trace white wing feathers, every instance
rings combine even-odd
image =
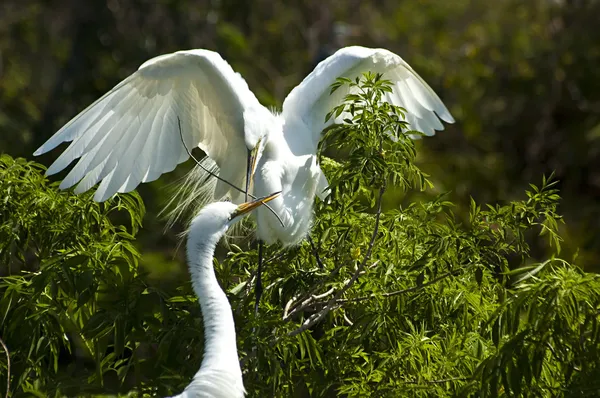
[[[349,90],[340,88],[330,96],[330,85],[340,76],[352,79],[367,71],[383,73],[383,77],[393,83],[393,92],[387,94],[385,100],[395,105],[401,106],[407,110],[407,121],[412,129],[431,135],[435,134],[435,130],[444,130],[439,118],[448,123],[453,123],[454,119],[437,95],[417,73],[399,56],[385,49],[373,49],[356,46],[342,48],[317,65],[315,69],[304,79],[302,83],[293,89],[284,101],[283,112],[286,121],[290,118],[296,120],[300,119],[313,133],[313,137],[305,137],[312,142],[304,144],[311,149],[316,148],[323,129],[334,122],[340,122],[340,119],[325,124],[325,115],[342,101]]]
[[[61,171],[77,158],[81,158],[61,184],[61,188],[67,188],[79,183],[75,192],[83,192],[102,181],[94,197],[96,201],[104,201],[116,193],[132,191],[141,182],[153,181],[162,174],[171,171],[180,163],[188,159],[188,154],[182,144],[177,117],[181,122],[181,134],[188,149],[199,147],[211,157],[220,168],[220,176],[239,186],[243,185],[247,147],[253,148],[259,137],[249,136],[244,130],[244,111],[263,108],[242,78],[215,52],[204,50],[190,50],[160,56],[147,61],[134,73],[70,121],[36,151],[35,156],[44,153],[67,141],[73,141],[47,171],[49,175]],[[221,197],[229,191],[229,186],[217,184],[215,197]]]

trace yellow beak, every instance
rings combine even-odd
[[[239,205],[235,211],[230,215],[230,220],[243,215],[250,212],[256,208],[274,199],[279,196],[282,192],[277,192],[270,195],[264,197],[258,198],[252,201],[243,203]]]
[[[253,180],[254,175],[256,168],[258,153],[262,140],[262,136],[257,142],[253,149],[248,151],[247,168],[246,184],[245,189],[246,187],[246,193],[245,200],[249,199],[248,198],[248,192],[250,191],[250,187]]]

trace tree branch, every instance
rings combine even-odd
[[[308,290],[307,288],[308,293],[299,294],[290,299],[286,305],[284,312],[283,320],[286,320],[294,314],[309,306],[312,301],[313,301],[312,296],[315,296],[317,290],[318,290],[329,280],[338,274],[341,269],[347,263],[343,263],[339,265],[331,272],[325,277],[319,280],[315,283]]]
[[[320,311],[312,315],[298,328],[288,333],[290,337],[294,336],[305,331],[320,321],[333,309],[339,307],[336,302],[353,284],[358,278],[371,256],[375,241],[379,231],[379,226],[381,215],[381,210],[382,198],[385,191],[385,185],[379,188],[379,193],[377,201],[377,211],[375,219],[375,225],[369,244],[367,251],[362,261],[350,279],[327,303]]]
[[[450,276],[453,276],[459,274],[461,270],[453,270],[439,276],[426,283],[408,288],[396,291],[377,294],[374,293],[369,295],[348,299],[340,299],[336,300],[336,304],[340,304],[352,302],[358,302],[366,300],[377,297],[390,297],[419,290],[438,282]]]
[[[283,320],[285,321],[292,317],[293,315],[310,307],[320,304],[325,304],[324,302],[318,303],[314,301],[319,300],[332,294],[335,292],[335,288],[332,288],[325,293],[319,294],[314,293],[318,289],[312,289],[313,293],[307,295],[302,296],[303,300],[292,307],[294,301],[298,300],[299,296],[294,297],[285,305]],[[353,283],[352,278],[351,278],[344,281],[343,286],[345,287]],[[369,269],[374,268],[379,262],[379,259],[367,268]],[[362,275],[368,270],[363,270],[358,273],[358,276]],[[341,267],[341,266],[336,268],[338,271]],[[321,283],[317,286],[320,287]],[[290,311],[290,307],[292,308]]]

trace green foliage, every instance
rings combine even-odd
[[[600,280],[563,261],[552,259],[538,265],[532,258],[528,242],[530,235],[546,235],[557,254],[560,242],[557,230],[561,218],[556,212],[559,197],[551,178],[527,192],[527,200],[515,201],[503,206],[488,206],[484,211],[473,200],[468,225],[459,224],[452,213],[453,204],[442,195],[432,200],[382,212],[381,202],[387,188],[422,189],[428,182],[414,163],[414,143],[398,119],[403,110],[377,101],[388,83],[379,76],[366,75],[362,82],[339,80],[334,89],[343,84],[361,87],[360,94],[351,94],[330,115],[348,115],[345,124],[328,131],[325,143],[346,151],[349,160],[342,163],[324,162],[331,185],[331,201],[318,204],[314,232],[324,269],[318,267],[307,244],[278,258],[278,265],[269,267],[266,278],[273,281],[267,290],[268,303],[262,308],[269,322],[258,320],[250,324],[239,322],[242,346],[249,358],[247,385],[252,396],[334,396],[468,396],[559,395],[568,391],[579,396],[594,396],[598,388],[595,373],[600,336],[597,331]],[[227,260],[250,268],[253,262],[252,253],[244,253]],[[551,355],[552,347],[559,343],[562,355]],[[260,337],[252,339],[251,328],[258,328]],[[253,344],[260,345],[254,358]],[[579,364],[588,360],[587,368]]]
[[[137,194],[124,195],[102,204],[94,203],[89,194],[78,196],[57,191],[57,184],[49,184],[41,173],[43,168],[35,164],[3,155],[0,159],[0,196],[2,200],[0,215],[0,259],[2,278],[0,285],[0,316],[2,320],[1,336],[7,343],[12,356],[12,386],[23,392],[36,390],[69,391],[74,376],[89,376],[91,381],[106,370],[115,367],[124,349],[123,332],[130,327],[131,319],[116,306],[121,295],[132,289],[139,255],[133,244],[133,239],[139,228],[144,211],[143,203]],[[61,362],[73,355],[93,361],[97,366],[96,372],[82,373],[77,363],[71,363],[68,369],[61,368]],[[129,219],[128,226],[114,224],[110,218],[118,217],[123,218],[124,212]],[[107,344],[114,337],[113,355],[106,355]],[[1,364],[2,373],[7,372],[7,362]],[[130,297],[122,297],[131,303]]]
[[[319,257],[317,261],[308,242],[291,249],[269,247],[263,277],[266,286],[258,317],[254,315],[254,275],[257,259],[256,249],[232,245],[226,259],[215,262],[216,274],[232,303],[246,388],[250,397],[313,397],[576,396],[597,396],[600,347],[600,279],[557,257],[560,250],[558,203],[560,198],[551,177],[526,192],[526,198],[502,205],[482,206],[472,200],[468,220],[461,222],[453,213],[454,205],[445,193],[431,199],[385,209],[382,202],[391,191],[420,191],[430,186],[426,176],[415,164],[415,144],[402,121],[403,109],[378,102],[390,85],[380,75],[367,74],[357,81],[339,80],[333,88],[350,84],[355,90],[330,115],[340,115],[347,122],[327,131],[323,145],[344,152],[348,159],[339,163],[323,157],[321,163],[331,183],[330,199],[317,203],[312,235]],[[139,269],[133,242],[144,208],[136,195],[121,195],[102,205],[92,202],[89,195],[77,196],[59,192],[41,176],[39,166],[4,156],[0,184],[2,207],[2,259],[9,265],[0,285],[0,334],[10,349],[13,364],[11,390],[18,397],[30,391],[54,396],[97,393],[103,391],[160,394],[178,393],[190,380],[202,360],[202,337],[199,307],[188,283],[170,291],[151,286]],[[535,261],[530,245],[545,245],[553,254],[543,262]],[[113,213],[128,209],[127,227],[112,222]]]
[[[422,134],[414,131],[406,132],[407,124],[404,120],[404,109],[380,100],[386,92],[391,92],[391,82],[383,79],[381,74],[374,75],[369,73],[362,82],[358,77],[355,81],[345,78],[339,78],[332,86],[332,93],[343,85],[348,85],[351,92],[345,97],[345,101],[327,114],[326,121],[333,117],[342,117],[344,124],[334,126],[328,130],[320,144],[335,148],[339,151],[347,150],[344,167],[336,168],[332,173],[331,193],[340,201],[344,201],[345,197],[337,197],[336,193],[341,188],[338,184],[343,184],[343,191],[352,194],[361,190],[377,189],[388,184],[404,190],[414,186],[423,187],[428,184],[425,176],[414,163],[416,155],[415,144],[409,135]],[[373,206],[374,196],[370,197]],[[348,135],[352,138],[347,140]]]

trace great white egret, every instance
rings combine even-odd
[[[256,213],[259,259],[256,290],[258,303],[261,289],[260,276],[263,241],[269,244],[279,241],[285,246],[295,245],[307,235],[312,221],[312,208],[315,194],[322,195],[328,184],[317,162],[316,151],[323,129],[343,120],[344,114],[325,123],[325,115],[349,93],[350,88],[345,86],[330,95],[330,85],[340,76],[353,79],[368,71],[380,73],[393,83],[393,90],[382,99],[407,109],[406,117],[411,129],[430,135],[444,128],[439,119],[452,124],[454,120],[438,96],[416,72],[399,56],[387,50],[352,46],[343,48],[321,62],[285,99],[281,113],[272,112],[260,104],[245,82],[218,53],[201,49],[177,52],[153,58],[66,124],[33,154],[40,155],[67,141],[73,142],[46,171],[49,176],[64,169],[76,158],[80,159],[59,186],[64,189],[76,184],[75,193],[85,192],[101,180],[94,197],[98,201],[104,201],[116,193],[132,191],[141,182],[153,181],[189,158],[189,148],[199,147],[209,156],[202,162],[207,171],[198,169],[181,189],[187,194],[178,206],[180,210],[203,198],[219,200],[228,195],[235,204],[241,202],[245,196],[232,187],[244,186],[256,196],[263,196],[271,192],[281,191],[282,195],[272,201],[269,209],[258,209]],[[203,184],[211,170],[228,183],[208,178],[209,185]]]
[[[204,354],[200,369],[194,376],[193,380],[178,397],[183,398],[234,398],[243,397],[245,393],[236,345],[235,327],[231,307],[225,294],[217,281],[213,266],[213,256],[217,244],[230,226],[240,221],[241,217],[261,205],[277,197],[279,192],[266,197],[238,205],[228,202],[211,203],[204,207],[192,221],[187,240],[187,257],[193,288],[200,302],[204,326]]]
[[[258,238],[268,244],[280,241],[284,246],[296,244],[307,235],[312,219],[312,206],[315,194],[321,194],[327,186],[327,181],[316,161],[316,153],[322,130],[341,118],[325,122],[325,116],[348,92],[348,86],[330,95],[330,86],[338,76],[354,78],[367,71],[383,73],[385,79],[393,81],[393,92],[387,93],[384,99],[407,110],[407,121],[412,129],[431,135],[444,128],[439,118],[451,124],[454,120],[438,96],[416,72],[399,56],[387,50],[352,46],[343,48],[321,62],[285,99],[281,113],[272,112],[260,104],[245,82],[218,53],[201,49],[177,52],[153,58],[70,121],[36,151],[35,155],[45,153],[65,141],[73,141],[47,171],[48,175],[61,171],[75,159],[81,158],[59,186],[64,189],[77,184],[76,193],[85,192],[101,180],[94,197],[98,201],[104,201],[116,193],[132,191],[141,182],[153,181],[189,158],[188,149],[200,147],[210,157],[203,163],[212,167],[220,177],[238,187],[250,185],[254,174],[252,191],[255,196],[263,196],[271,192],[282,191],[282,195],[270,203],[284,224],[266,209],[260,208],[256,213]],[[218,180],[211,189],[211,199],[220,200],[227,195],[235,203],[242,201],[245,195]],[[189,184],[204,180],[206,173],[200,172]],[[191,192],[189,202],[196,200],[199,194]],[[249,161],[251,151],[255,156]]]

